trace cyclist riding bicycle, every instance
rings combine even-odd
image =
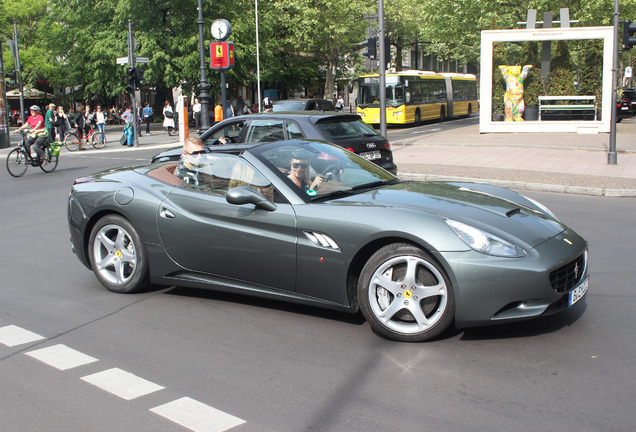
[[[43,148],[47,145],[49,134],[45,127],[44,119],[41,113],[40,106],[34,105],[30,107],[30,115],[25,124],[17,129],[20,131],[30,127],[31,131],[26,139],[26,144],[27,150],[31,155],[31,146],[34,144],[33,148],[41,161],[45,160],[46,154]]]

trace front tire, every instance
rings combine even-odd
[[[106,143],[106,139],[105,135],[100,132],[95,132],[91,138],[91,142],[92,146],[96,149],[101,149],[105,147]]]
[[[88,249],[90,264],[99,281],[110,291],[121,293],[132,293],[147,288],[149,284],[149,269],[146,252],[142,242],[136,230],[128,220],[118,215],[108,215],[99,220],[91,232]]]
[[[22,176],[26,171],[28,167],[29,162],[26,153],[20,148],[15,148],[7,155],[6,164],[7,169],[10,175],[17,178]]]
[[[368,260],[361,273],[358,286],[358,297],[362,311],[374,332],[381,336],[398,341],[411,342],[425,341],[437,336],[450,326],[454,318],[455,303],[452,286],[443,268],[427,253],[419,248],[408,244],[396,243],[381,248]]]

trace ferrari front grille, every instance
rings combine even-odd
[[[564,292],[568,291],[577,285],[582,279],[586,272],[587,258],[587,251],[585,253],[569,263],[555,270],[550,273],[550,281],[553,289],[557,292]]]

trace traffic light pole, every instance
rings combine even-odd
[[[14,31],[13,36],[14,52],[15,56],[14,57],[15,66],[20,98],[20,119],[21,117],[23,126],[26,122],[26,116],[24,103],[23,90],[19,53],[17,34],[17,24],[14,20]]]
[[[612,78],[612,92],[611,115],[610,134],[608,158],[608,164],[613,165],[617,165],[616,140],[616,118],[617,114],[616,110],[617,98],[616,91],[617,93],[617,86],[616,82],[617,76],[617,63],[618,51],[617,40],[618,30],[619,8],[619,0],[614,0],[614,30],[613,53]]]
[[[131,92],[131,99],[133,115],[133,122],[132,127],[134,139],[134,146],[139,148],[138,129],[138,121],[136,102],[135,91],[136,87],[133,83],[133,88]],[[132,32],[131,20],[128,20],[129,27],[128,32],[128,60],[130,67],[134,68],[135,64],[135,41]]]
[[[385,48],[386,39],[385,38],[384,15],[384,0],[378,0],[378,16],[379,38],[379,88],[380,110],[380,132],[385,138],[387,134],[386,103],[386,64],[387,62]]]

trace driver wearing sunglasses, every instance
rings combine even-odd
[[[321,175],[316,176],[313,181],[311,181],[310,174],[309,156],[303,152],[304,153],[296,153],[292,155],[290,169],[290,173],[288,176],[294,184],[306,192],[311,191],[316,191],[321,183],[326,179]]]
[[[183,152],[180,158],[174,173],[176,176],[189,183],[191,182],[193,175],[197,168],[201,166],[202,161],[202,157],[206,152],[203,141],[195,137],[190,137],[184,141]]]

